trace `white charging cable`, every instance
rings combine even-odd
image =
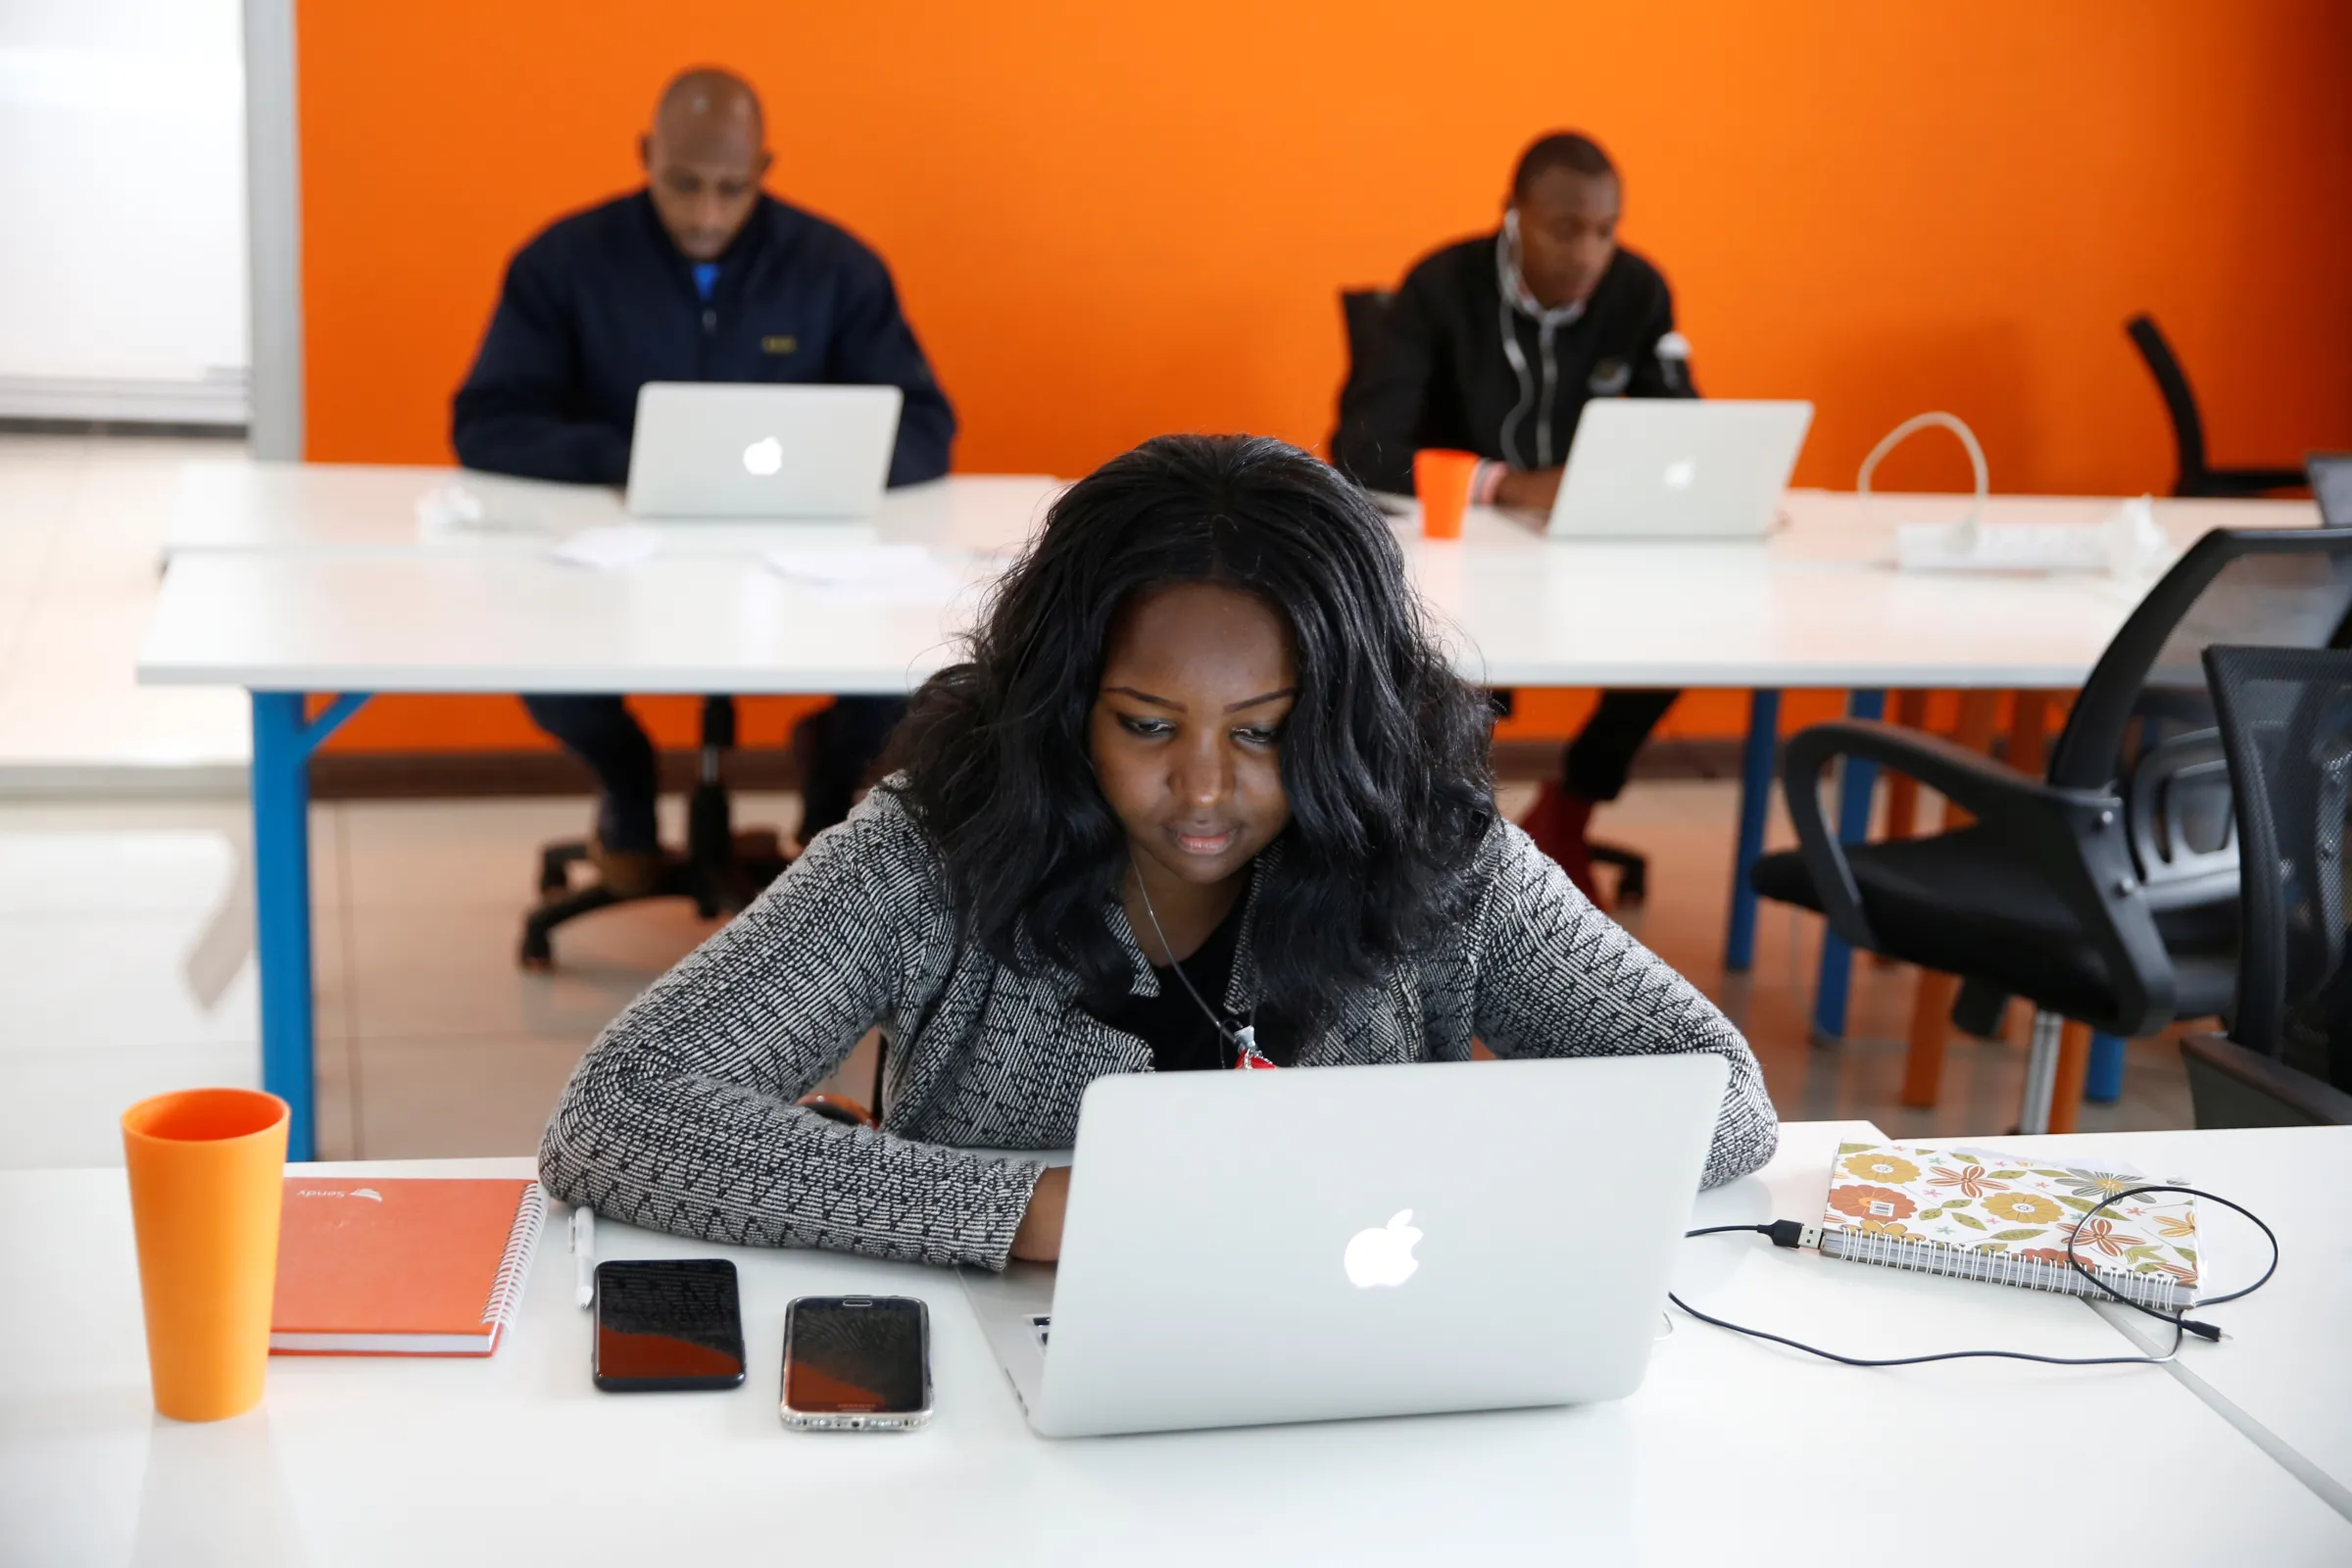
[[[1988,467],[1981,445],[1967,422],[1946,412],[1928,412],[1909,417],[1887,433],[1863,460],[1857,479],[1857,492],[1864,497],[1871,493],[1871,479],[1879,464],[1888,453],[1918,431],[1935,426],[1948,429],[1959,439],[1971,460],[1975,484],[1973,503],[1961,525],[1966,528],[1977,524],[1989,492]]]

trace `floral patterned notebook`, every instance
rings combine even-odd
[[[1833,1167],[1820,1246],[1826,1255],[2030,1288],[2095,1296],[2098,1292],[2068,1266],[2066,1249],[2071,1235],[2077,1260],[2121,1294],[2150,1306],[2179,1309],[2194,1303],[2199,1247],[2192,1200],[2173,1193],[2125,1201],[2084,1222],[2089,1211],[2110,1197],[2157,1181],[2132,1172],[2040,1162],[1989,1149],[1890,1144],[1844,1144]]]

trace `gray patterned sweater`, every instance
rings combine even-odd
[[[1025,976],[957,942],[933,851],[902,801],[877,789],[744,912],[642,995],[612,1022],[577,1067],[543,1136],[540,1174],[552,1194],[635,1225],[734,1244],[839,1248],[898,1259],[1003,1266],[1042,1167],[969,1151],[1065,1148],[1073,1143],[1082,1090],[1098,1075],[1151,1070],[1151,1047],[1099,1021],[1082,1005],[1076,977],[1057,967]],[[1439,946],[1348,1001],[1329,1025],[1300,1043],[1297,1066],[1467,1059],[1475,1036],[1499,1055],[1592,1055],[1713,1051],[1730,1058],[1730,1078],[1704,1177],[1711,1186],[1759,1168],[1776,1149],[1777,1121],[1756,1061],[1737,1029],[1694,988],[1587,901],[1517,827],[1499,822],[1478,851],[1474,906]],[[883,1130],[847,1127],[794,1106],[877,1023],[891,1042]],[[1226,1004],[1247,1011],[1256,987],[1247,909]],[[1155,993],[1156,980],[1115,906],[1107,916],[1131,955],[1138,994]]]

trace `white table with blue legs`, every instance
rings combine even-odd
[[[182,513],[139,669],[146,682],[244,687],[255,709],[252,777],[265,1084],[295,1104],[294,1150],[312,1152],[308,777],[310,755],[371,693],[552,692],[902,694],[948,662],[991,576],[1039,517],[1054,481],[996,477],[899,493],[871,526],[875,541],[924,545],[958,592],[887,603],[784,578],[760,564],[779,533],[772,525],[678,524],[663,548],[629,568],[602,572],[552,559],[547,546],[573,514],[613,517],[610,492],[564,491],[534,526],[424,538],[415,503],[456,470],[294,468],[212,476]],[[1754,928],[1745,872],[1762,846],[1783,688],[1849,690],[1852,711],[1875,715],[1888,688],[2064,688],[2078,685],[2145,587],[2101,576],[2020,578],[1900,573],[1887,564],[1893,523],[1955,517],[1967,498],[1791,493],[1787,526],[1758,546],[1555,544],[1505,515],[1475,509],[1460,542],[1423,542],[1400,523],[1412,576],[1446,626],[1464,675],[1493,685],[1734,687],[1754,692],[1743,761],[1729,966],[1745,968]],[[2157,515],[2179,542],[2218,525],[2308,525],[2317,514],[2307,502],[2162,502]],[[2112,502],[1999,497],[1988,514],[2006,520],[2087,520]],[[1845,983],[1843,945],[1826,940],[1817,1011],[1828,1035],[1842,1033]],[[1841,778],[1840,831],[1858,838],[1867,826],[1872,770],[1853,765]],[[307,694],[341,693],[310,717]]]
[[[2245,1205],[2275,1229],[2280,1240],[2279,1274],[2257,1294],[2208,1313],[2231,1338],[2183,1357],[2173,1373],[2347,1517],[2352,1517],[2352,1126],[2109,1134],[1993,1141],[1997,1147],[2028,1152],[2056,1150],[2131,1162],[2153,1181],[2179,1180]],[[2255,1228],[2226,1209],[2200,1202],[2197,1220],[2206,1237],[2203,1261],[2212,1267],[2207,1294],[2222,1294],[2253,1281],[2269,1258],[2269,1249]],[[2099,1309],[2135,1342],[2153,1348],[2169,1337],[2160,1326],[2130,1310],[2110,1306]]]
[[[560,1210],[543,1239],[517,1326],[491,1359],[279,1358],[259,1411],[225,1423],[182,1426],[151,1412],[125,1190],[119,1170],[0,1172],[0,1232],[20,1285],[0,1294],[0,1562],[48,1564],[727,1561],[1096,1564],[1480,1562],[1820,1564],[1826,1556],[1974,1564],[2030,1550],[2038,1561],[2291,1567],[2352,1561],[2352,1523],[2165,1369],[1964,1362],[1888,1371],[1848,1370],[1673,1316],[1642,1389],[1625,1400],[1592,1406],[1053,1443],[1032,1437],[950,1274],[831,1254],[730,1248],[602,1225],[600,1256],[727,1255],[739,1267],[750,1359],[748,1385],[724,1394],[605,1396],[589,1384],[589,1318],[574,1305]],[[2082,1357],[2132,1353],[2131,1343],[2078,1299],[1829,1261],[1744,1235],[1689,1241],[1676,1285],[1695,1305],[1861,1354],[1988,1346]],[[931,1302],[938,1416],[926,1432],[895,1437],[792,1435],[776,1417],[782,1314],[793,1296],[907,1293]],[[1818,1214],[1836,1144],[1878,1137],[1866,1122],[1792,1124],[1765,1172],[1697,1199],[1694,1225]],[[2330,1354],[2341,1333],[2293,1268],[2273,1289],[2297,1299],[2307,1354]],[[380,1163],[332,1168],[375,1175],[527,1175],[527,1160]],[[2281,1214],[2290,1260],[2341,1227]],[[2235,1343],[2193,1347],[2203,1377],[2219,1380]]]

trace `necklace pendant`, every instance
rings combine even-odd
[[[1273,1070],[1278,1066],[1260,1051],[1255,1042],[1253,1025],[1244,1025],[1235,1032],[1236,1056],[1233,1066],[1235,1070]]]

